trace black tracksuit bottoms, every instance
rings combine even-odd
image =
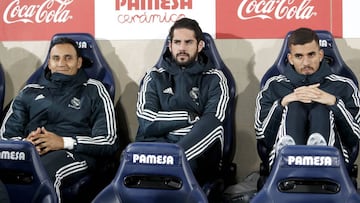
[[[309,136],[313,133],[320,133],[325,139],[328,144],[331,128],[332,128],[330,120],[330,111],[327,106],[319,103],[311,103],[293,102],[288,105],[288,111],[286,117],[286,134],[292,137],[297,145],[306,145]]]

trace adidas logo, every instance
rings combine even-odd
[[[42,94],[40,94],[36,96],[35,101],[37,100],[44,99],[46,97]]]
[[[164,95],[165,94],[169,94],[174,95],[173,91],[171,87],[169,87],[163,90]]]

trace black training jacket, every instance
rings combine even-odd
[[[60,136],[73,138],[78,142],[73,151],[94,156],[104,156],[113,154],[117,147],[115,144],[116,138],[116,129],[113,103],[106,89],[102,83],[93,79],[89,79],[85,72],[81,68],[75,76],[64,75],[59,73],[50,74],[49,69],[45,70],[38,84],[29,84],[24,87],[13,101],[5,117],[1,128],[0,135],[1,139],[23,139],[32,131],[39,127],[44,127],[48,130]]]
[[[328,107],[334,114],[336,129],[342,137],[348,141],[345,142],[349,143],[353,141],[357,141],[360,137],[360,101],[358,88],[351,79],[340,76],[332,73],[330,68],[327,63],[322,62],[318,71],[311,75],[302,75],[297,73],[292,66],[288,64],[283,75],[280,75],[269,78],[259,93],[256,100],[255,122],[256,138],[265,140],[269,148],[274,144],[280,124],[282,115],[284,109],[281,104],[281,99],[288,94],[294,91],[295,88],[306,85],[320,83],[320,88],[326,92],[336,96],[337,99],[336,104]]]
[[[225,113],[229,98],[229,89],[227,84],[227,80],[222,71],[214,68],[214,66],[205,55],[200,54],[198,60],[186,67],[181,67],[177,65],[171,57],[170,52],[164,53],[164,60],[161,66],[152,68],[144,77],[138,94],[137,109],[137,113],[139,124],[136,141],[159,141],[169,139],[176,141],[188,133],[192,130],[197,130],[196,126],[200,126],[200,123],[205,123],[210,126],[217,126],[221,125],[225,117]],[[199,115],[200,119],[194,126],[188,121]]]

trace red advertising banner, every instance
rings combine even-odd
[[[55,33],[66,32],[85,32],[94,34],[94,0],[15,0],[2,0],[0,3],[0,11],[1,15],[0,24],[0,41],[19,40],[49,40]]]
[[[283,38],[288,31],[293,30],[299,27],[308,27],[314,29],[323,29],[331,31],[335,37],[342,37],[342,0],[233,0],[224,2],[224,0],[216,0],[216,38]]]

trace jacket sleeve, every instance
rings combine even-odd
[[[205,109],[203,113],[203,115],[209,114],[209,113],[213,114],[215,118],[219,120],[221,122],[223,122],[225,118],[229,99],[229,89],[227,81],[227,79],[223,73],[223,72],[219,70],[214,69],[206,73],[211,75],[210,79],[206,79],[204,80],[208,80],[208,83],[210,83],[208,95],[208,99],[206,102]]]
[[[14,99],[11,103],[9,108],[4,118],[0,131],[0,135],[1,139],[7,139],[20,140],[26,137],[26,133],[24,131],[26,125],[28,124],[29,120],[28,121],[29,115],[28,117],[27,103],[24,99],[26,98],[24,91],[22,90]]]
[[[152,72],[148,72],[143,79],[138,94],[137,107],[137,111],[136,113],[138,118],[139,126],[136,138],[137,141],[142,140],[154,141],[161,139],[165,136],[170,132],[188,126],[189,114],[186,110],[166,111],[163,110],[160,105],[160,99],[158,95],[157,88],[157,82]]]
[[[353,82],[349,82],[345,89],[341,91],[343,96],[339,96],[337,97],[335,105],[329,106],[330,110],[334,113],[334,117],[336,128],[345,143],[346,142],[347,146],[353,146],[356,141],[357,143],[360,138],[360,102],[359,91],[357,87]]]
[[[281,104],[281,98],[275,98],[272,93],[271,85],[271,81],[268,81],[261,90],[258,94],[256,99],[255,120],[255,124],[254,124],[256,135],[256,139],[264,139],[266,145],[269,147],[273,146],[281,123],[281,119],[283,110],[284,109]]]
[[[226,77],[225,76],[222,71],[213,69],[206,73],[210,77],[205,77],[204,79],[208,85],[207,99],[204,110],[200,118],[192,127],[186,136],[191,140],[186,139],[182,140],[182,146],[187,146],[191,147],[199,144],[199,139],[206,139],[209,144],[216,136],[216,132],[215,134],[211,133],[214,129],[218,129],[219,126],[222,126],[224,120],[228,109],[229,96],[230,92]]]
[[[113,155],[118,148],[117,139],[116,122],[113,102],[105,87],[101,82],[89,79],[88,84],[90,86],[95,86],[96,92],[91,88],[90,94],[93,100],[91,108],[92,114],[90,119],[91,135],[83,136],[78,135],[74,137],[77,143],[74,149],[75,152],[83,153],[88,154],[94,156],[102,156]]]

